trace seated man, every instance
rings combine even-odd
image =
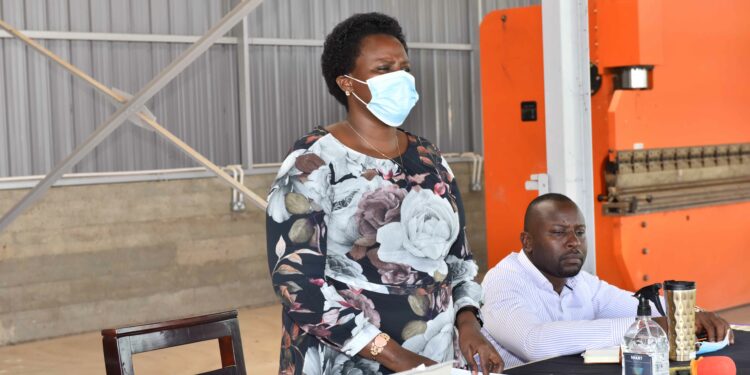
[[[546,194],[536,198],[529,204],[524,219],[524,231],[521,235],[522,251],[510,254],[488,272],[483,281],[485,303],[481,310],[486,331],[504,349],[501,354],[507,366],[558,356],[580,353],[587,349],[619,345],[636,315],[638,302],[633,293],[614,287],[581,269],[587,254],[585,222],[581,212],[573,201],[561,194]],[[713,313],[700,311],[696,316],[696,332],[706,331],[709,341],[723,340],[730,326],[727,322]],[[666,318],[654,316],[655,320],[666,330]],[[653,309],[654,315],[658,315],[657,309]]]

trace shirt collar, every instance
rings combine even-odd
[[[537,286],[548,289],[554,291],[554,288],[552,284],[544,275],[530,260],[523,249],[521,249],[518,256],[521,266],[525,269],[526,273],[530,275],[534,281]],[[574,289],[579,277],[580,274],[573,277],[568,277],[565,284],[570,290]]]

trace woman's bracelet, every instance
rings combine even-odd
[[[388,334],[381,332],[373,339],[370,345],[370,354],[374,357],[380,354],[384,349],[387,344],[390,340],[390,336]]]

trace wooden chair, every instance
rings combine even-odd
[[[237,312],[237,310],[220,313],[137,326],[102,330],[104,359],[107,375],[134,375],[132,356],[138,353],[204,341],[218,339],[219,344],[222,368],[201,374],[202,375],[246,375]]]

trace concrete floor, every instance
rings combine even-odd
[[[76,375],[104,374],[104,368],[101,347],[101,337],[99,332],[89,333],[10,346],[0,347],[0,374],[5,375],[78,374]],[[240,323],[246,366],[250,374],[273,374],[277,372],[280,337],[280,306],[275,305],[266,307],[240,310]],[[211,341],[135,355],[134,360],[135,373],[141,375],[173,374],[177,375],[202,373],[220,367],[217,342]],[[731,323],[750,324],[750,304],[725,311],[719,313]]]
[[[0,347],[0,375],[32,375],[53,374],[100,375],[105,373],[100,332],[93,332],[84,334],[39,341],[11,346]],[[252,374],[275,374],[278,370],[278,362],[281,326],[280,321],[280,304],[266,307],[240,310],[239,314],[244,356],[247,369],[253,369]],[[195,374],[217,369],[220,365],[220,361],[217,340],[155,351],[134,355],[134,374],[143,375],[171,374],[178,375]]]

